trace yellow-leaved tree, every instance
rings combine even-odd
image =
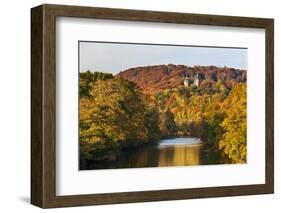
[[[82,158],[87,159],[99,159],[106,158],[107,154],[111,150],[121,146],[125,146],[129,144],[134,144],[147,142],[148,131],[145,125],[145,108],[139,90],[134,83],[117,77],[105,80],[97,80],[93,85],[89,92],[90,97],[84,97],[80,98],[80,153]]]
[[[246,83],[240,83],[235,86],[232,90],[228,97],[224,100],[224,109],[225,117],[221,125],[223,132],[221,138],[219,142],[219,148],[231,159],[233,163],[245,163],[247,155],[247,110],[246,87]]]

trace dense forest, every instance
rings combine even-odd
[[[158,91],[168,89],[176,88],[183,85],[183,77],[188,77],[193,78],[198,73],[200,77],[200,80],[204,81],[205,87],[209,84],[213,86],[219,81],[223,83],[226,88],[230,89],[237,83],[242,82],[246,82],[247,79],[246,70],[243,70],[226,67],[206,66],[196,66],[192,67],[181,65],[167,64],[169,65],[159,65],[140,67],[136,67],[125,70],[119,73],[118,76],[128,80],[134,82],[141,88],[144,93],[149,93],[153,94]]]
[[[229,68],[219,68],[214,66],[206,67],[197,66],[192,68],[181,65],[158,65],[131,69],[121,72],[115,76],[111,74],[100,72],[80,72],[80,160],[114,160],[116,156],[122,150],[151,143],[156,143],[161,139],[182,136],[193,136],[200,137],[205,144],[219,150],[234,163],[246,163],[246,71]],[[184,78],[194,79],[197,73],[200,78],[200,84],[184,86]]]

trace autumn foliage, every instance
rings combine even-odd
[[[181,65],[158,65],[155,74],[150,66],[145,77],[141,69],[132,68],[130,71],[122,72],[115,77],[110,74],[98,72],[94,73],[88,71],[80,74],[80,159],[103,160],[113,160],[120,150],[149,143],[156,143],[162,138],[182,136],[198,136],[207,144],[219,150],[234,163],[245,163],[247,158],[246,134],[247,130],[246,123],[247,118],[246,105],[246,71],[229,68],[205,67],[196,67],[192,68]],[[183,87],[183,74],[187,70],[191,76],[199,72],[205,74],[200,86]],[[167,75],[174,76],[167,79]]]

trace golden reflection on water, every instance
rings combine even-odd
[[[135,150],[131,151],[124,152],[116,161],[110,162],[106,161],[99,164],[95,162],[87,167],[90,169],[101,169],[108,168],[112,169],[117,168],[133,168],[156,167],[183,166],[194,165],[215,164],[203,158],[201,153],[204,148],[203,144],[198,141],[198,138],[175,138],[171,139],[163,140],[158,144],[151,146],[145,146]]]
[[[195,145],[185,146],[180,145],[171,147],[169,146],[165,147],[161,147],[159,155],[158,166],[162,167],[165,166],[176,166],[195,165],[199,165],[200,163],[200,154],[201,144],[193,144]]]

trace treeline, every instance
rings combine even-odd
[[[82,159],[101,160],[105,159],[108,160],[114,159],[119,149],[136,146],[149,142],[159,140],[158,114],[152,106],[144,103],[145,98],[136,85],[132,82],[123,79],[119,77],[114,77],[109,74],[85,72],[80,74],[80,156]]]
[[[167,64],[169,65],[156,65],[130,68],[119,73],[118,76],[130,81],[134,82],[142,89],[144,93],[149,94],[153,94],[156,92],[164,90],[168,88],[177,88],[183,85],[183,78],[188,77],[192,79],[198,74],[202,80],[208,81],[208,84],[215,85],[217,81],[221,81],[226,88],[232,88],[236,84],[242,82],[246,82],[247,79],[246,70],[235,69],[228,67],[204,66],[197,66],[191,67],[183,65]]]
[[[160,138],[164,138],[180,136],[196,136],[200,138],[211,146],[221,150],[235,163],[242,163],[246,161],[246,83],[238,83],[230,90],[225,88],[220,80],[210,86],[207,81],[203,82],[199,88],[194,86],[187,88],[181,86],[171,89],[167,89],[154,94],[143,94],[136,84],[120,77],[115,77],[110,74],[102,73],[93,73],[89,72],[80,73],[80,156],[82,159],[101,160],[114,160],[115,156],[118,151],[126,148],[159,141]]]

